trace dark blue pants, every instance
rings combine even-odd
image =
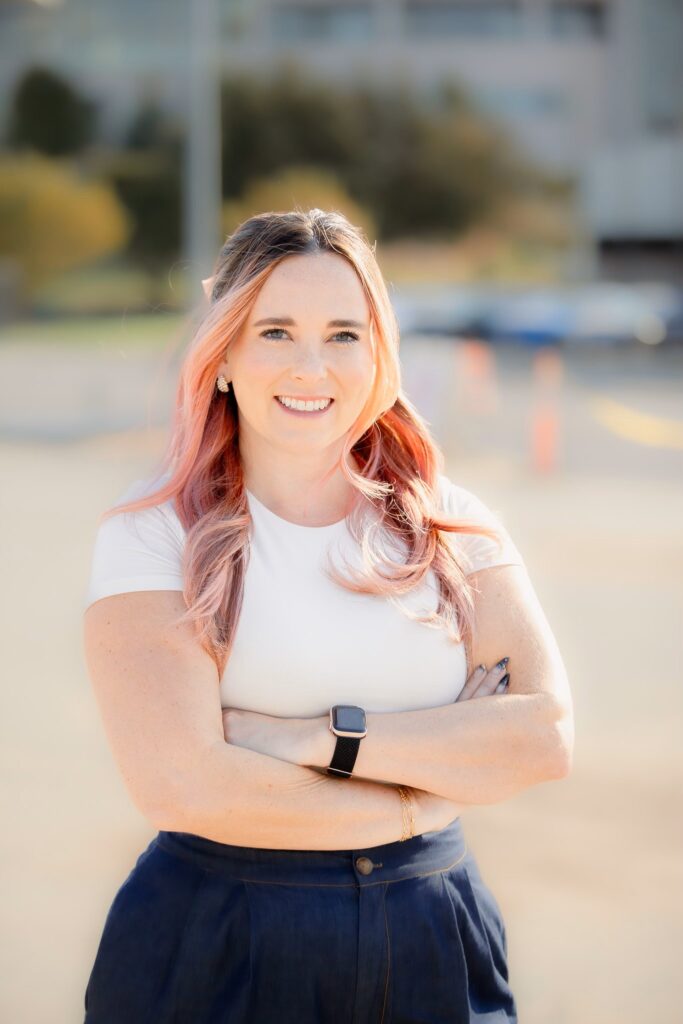
[[[460,818],[441,831],[362,850],[322,851],[275,850],[224,845],[189,833],[160,831],[140,857],[117,893],[107,916],[85,994],[85,1024],[418,1024],[517,1024],[517,1012],[508,980],[506,932],[497,901],[484,882],[465,840]]]

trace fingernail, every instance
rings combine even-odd
[[[486,666],[483,664],[479,664],[481,665],[477,666],[477,671],[482,671],[486,672]]]
[[[507,664],[509,660],[509,656],[506,656],[497,663],[494,667],[497,668],[502,668]]]
[[[509,682],[510,677],[509,673],[505,673],[505,675],[500,680],[498,685],[501,686],[506,686]]]

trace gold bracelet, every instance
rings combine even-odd
[[[404,839],[408,839],[414,837],[415,833],[415,826],[413,810],[413,804],[411,794],[409,790],[401,786],[401,791],[404,809],[407,814],[408,819],[408,823],[404,829]]]
[[[410,792],[401,786],[397,786],[401,801],[403,825],[403,832],[399,841],[404,841],[415,836],[415,824],[413,810],[413,805]]]

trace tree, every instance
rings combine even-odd
[[[13,149],[29,148],[50,156],[64,156],[80,153],[94,138],[98,113],[96,103],[80,96],[72,86],[59,75],[47,68],[35,67],[25,73],[16,86],[10,104],[6,144]]]
[[[34,153],[6,154],[0,158],[0,259],[9,260],[20,268],[25,296],[55,275],[93,262],[120,250],[128,238],[132,225],[124,209],[107,183],[97,180],[84,180],[69,161],[58,161]]]

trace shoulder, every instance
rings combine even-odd
[[[457,483],[448,476],[440,473],[437,477],[440,500],[444,509],[452,514],[463,516],[468,515],[470,509],[481,511],[488,508],[476,494],[461,484]]]
[[[185,532],[171,499],[142,509],[115,511],[101,520],[97,526],[92,555],[90,575],[85,597],[85,607],[102,597],[136,590],[183,589],[182,561],[185,542]],[[113,506],[121,506],[158,491],[163,480],[145,478],[133,481],[116,499]]]
[[[142,526],[147,526],[151,527],[155,524],[168,530],[170,534],[179,540],[183,540],[185,536],[185,531],[175,509],[173,498],[144,508],[114,514],[102,523],[112,522],[119,520],[122,527],[127,529]],[[146,477],[134,481],[116,498],[115,506],[121,506],[153,494],[165,484],[167,477],[156,478]]]
[[[438,487],[440,508],[454,518],[471,523],[493,528],[498,534],[499,542],[483,534],[441,532],[461,562],[466,575],[494,565],[524,564],[522,555],[507,528],[502,510],[487,503],[477,494],[443,474],[438,474]]]
[[[496,527],[504,525],[502,511],[487,503],[476,493],[443,474],[439,474],[438,483],[440,507],[451,515],[464,520],[469,519]]]

